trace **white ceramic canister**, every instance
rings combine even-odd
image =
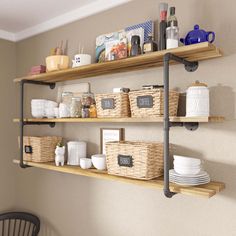
[[[209,90],[206,84],[196,81],[195,83],[190,86],[187,90],[186,105],[186,117],[192,117],[209,116]]]
[[[80,158],[86,158],[87,155],[86,150],[86,142],[80,141],[71,141],[67,143],[68,147],[68,159],[67,164],[70,165],[80,165]]]

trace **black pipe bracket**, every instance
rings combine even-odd
[[[24,138],[24,126],[29,125],[48,125],[53,128],[54,126],[55,128],[55,122],[34,122],[24,121],[24,85],[27,84],[41,85],[45,86],[49,86],[50,89],[54,89],[56,87],[56,83],[46,82],[31,80],[21,80],[20,83],[20,167],[23,168],[27,168],[31,166],[25,164],[23,159],[24,151],[23,136]]]
[[[182,64],[185,66],[186,71],[191,72],[195,72],[198,68],[198,62],[194,61],[192,62],[180,57],[170,53],[166,53],[163,58],[164,72],[163,71],[164,91],[164,189],[163,187],[164,194],[167,198],[171,198],[177,193],[170,191],[169,182],[169,172],[170,168],[169,151],[169,135],[170,127],[181,126],[179,127],[184,127],[189,130],[193,131],[197,129],[199,125],[198,122],[170,122],[169,111],[169,64],[170,60],[173,60]]]

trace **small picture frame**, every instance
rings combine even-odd
[[[106,142],[117,141],[124,141],[124,128],[101,128],[100,131],[100,153],[105,154],[106,154],[105,146]]]

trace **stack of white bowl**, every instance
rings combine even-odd
[[[31,102],[31,113],[33,117],[37,118],[41,118],[45,117],[45,101],[47,100],[41,99],[32,99]]]
[[[44,99],[32,99],[31,102],[31,113],[34,118],[41,118],[45,117],[50,118],[56,117],[55,116],[54,108],[58,106],[58,104],[56,102]]]
[[[55,109],[58,105],[56,102],[48,100],[46,100],[45,105],[45,116],[48,118],[54,118],[55,116],[55,114],[54,107]]]
[[[181,185],[191,186],[203,184],[210,182],[210,178],[208,173],[203,170],[203,164],[201,160],[197,158],[193,158],[189,157],[181,156],[174,155],[174,169],[170,170],[170,181]]]
[[[198,174],[202,169],[202,164],[200,159],[187,157],[174,155],[174,169],[177,173],[185,175],[189,175],[187,174],[193,175]]]

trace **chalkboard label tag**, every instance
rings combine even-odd
[[[145,96],[138,96],[137,99],[137,104],[138,108],[152,108],[153,106],[153,97],[149,95]]]
[[[114,99],[112,98],[104,98],[106,99],[102,99],[101,102],[102,109],[105,109],[103,110],[108,109],[114,109],[115,107]]]
[[[132,156],[128,155],[120,155],[119,153],[118,158],[118,164],[119,166],[128,167],[133,167],[133,160]]]
[[[29,154],[33,153],[32,146],[29,146],[25,145],[25,153]]]

